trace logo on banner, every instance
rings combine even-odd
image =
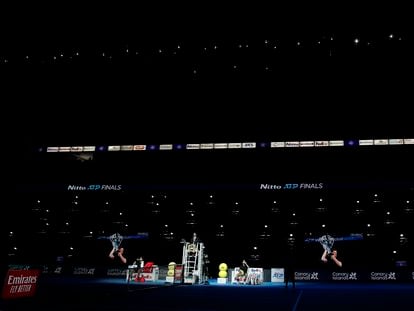
[[[61,274],[62,272],[63,267],[59,266],[60,267],[56,267],[54,271],[54,274]]]
[[[357,273],[355,272],[332,272],[332,280],[345,280],[343,281],[357,280],[359,279]]]
[[[284,282],[284,268],[271,268],[271,282]]]
[[[310,190],[315,189],[315,190],[324,188],[324,184],[322,183],[295,183],[275,184],[271,184],[261,183],[259,187],[260,190]]]
[[[371,280],[382,280],[380,281],[387,280],[396,280],[396,273],[394,272],[371,272],[370,277]]]
[[[127,270],[125,269],[114,268],[112,269],[108,269],[107,272],[107,276],[126,276],[126,274]]]
[[[295,280],[299,281],[308,280],[319,280],[319,273],[317,272],[295,272]]]
[[[81,185],[77,185],[71,184],[67,186],[67,190],[70,191],[118,191],[122,190],[122,185],[116,184],[110,184],[112,185],[104,184],[97,184]]]
[[[73,274],[76,275],[94,275],[95,271],[95,268],[81,267],[75,267],[73,271]]]
[[[40,275],[40,270],[35,269],[31,270],[9,270],[6,277],[2,295],[4,299],[34,296],[39,275]]]

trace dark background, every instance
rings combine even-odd
[[[4,89],[2,130],[4,134],[6,177],[14,182],[12,219],[19,219],[20,212],[25,213],[25,226],[18,234],[24,250],[16,260],[54,260],[72,240],[64,238],[64,244],[52,231],[45,241],[27,240],[39,227],[30,225],[32,219],[41,219],[32,209],[39,195],[54,209],[57,223],[66,219],[72,194],[53,190],[42,192],[37,187],[42,184],[55,185],[81,183],[154,184],[156,195],[161,195],[160,185],[207,184],[213,189],[222,183],[242,185],[234,191],[220,193],[225,202],[242,196],[247,203],[243,219],[235,220],[227,203],[222,203],[234,234],[211,253],[218,254],[224,250],[232,262],[238,263],[256,239],[245,230],[256,206],[248,208],[265,199],[256,193],[243,192],[243,185],[267,182],[321,182],[345,184],[342,190],[322,193],[333,197],[328,221],[337,224],[336,206],[343,204],[346,217],[353,221],[350,201],[366,195],[366,208],[371,205],[371,195],[379,189],[390,202],[382,207],[378,223],[384,223],[383,212],[388,207],[403,211],[402,200],[412,198],[412,148],[394,146],[313,150],[260,150],[155,153],[133,154],[95,154],[92,161],[80,161],[70,155],[51,155],[37,152],[39,147],[59,145],[88,145],[229,142],[389,138],[413,138],[413,125],[410,104],[412,100],[412,37],[406,8],[395,3],[389,7],[350,5],[346,7],[321,5],[295,8],[253,7],[178,7],[136,8],[105,6],[91,7],[74,4],[5,10],[2,31],[2,58],[10,61],[1,65]],[[302,208],[321,194],[317,192],[310,195],[287,195],[279,234],[265,243],[266,254],[271,254],[274,245],[286,246],[285,236],[289,231],[287,215],[292,207],[301,206],[304,225],[319,224],[319,214],[306,217],[308,210]],[[152,215],[152,205],[146,203],[148,191],[128,191],[113,199],[119,202],[115,210],[127,207],[138,225],[141,210]],[[146,225],[156,237],[155,246],[147,246],[148,253],[160,260],[164,260],[158,243],[169,249],[177,249],[161,238],[161,221],[152,220]],[[181,187],[182,192],[168,191],[168,195],[177,198],[171,205],[180,215],[184,213],[187,192],[202,202],[209,189],[200,192]],[[97,245],[79,243],[85,250],[75,258],[81,263],[99,261],[103,253],[96,252]],[[203,232],[210,245],[215,244],[213,228],[218,218],[214,212],[203,218]],[[94,196],[86,198],[90,219],[110,231],[114,227],[96,221],[92,216],[106,197]],[[388,233],[382,228],[367,249],[378,250]],[[267,39],[278,46],[276,55],[262,44]],[[138,58],[123,54],[126,47],[141,53]],[[384,247],[384,266],[392,264],[388,249]],[[65,58],[78,48],[82,56],[76,60]],[[86,229],[90,223],[80,217],[78,230]],[[348,249],[347,257],[356,263],[359,256]],[[138,211],[128,207],[134,200],[142,202]],[[178,43],[183,51],[175,58],[171,54]],[[49,60],[63,52],[65,57],[57,63]],[[397,237],[400,225],[409,230],[404,221],[391,231]],[[355,47],[352,43],[355,37],[361,38],[361,46]],[[278,259],[277,255],[262,262],[266,264]],[[101,53],[114,56],[112,60],[100,57]],[[210,49],[216,44],[220,47],[219,54]],[[238,49],[239,44],[249,44],[249,49]],[[301,242],[307,229],[300,227]],[[186,237],[192,233],[189,229],[180,233]],[[315,45],[316,40],[323,40],[320,48]],[[392,41],[387,39],[390,33],[396,35]],[[298,41],[304,44],[303,49],[296,47]],[[397,244],[389,240],[389,248]],[[241,70],[232,70],[235,63]],[[270,72],[262,70],[268,64]],[[208,46],[207,56],[202,50]]]
[[[11,61],[2,69],[6,94],[3,108],[10,124],[3,128],[7,138],[20,144],[77,142],[97,144],[112,141],[123,143],[131,139],[165,141],[217,139],[283,138],[341,136],[404,135],[411,130],[409,112],[412,60],[412,37],[409,17],[405,6],[399,3],[377,4],[329,4],[322,2],[316,4],[262,5],[185,4],[111,5],[80,4],[76,2],[12,7],[3,10],[2,51]],[[54,55],[80,50],[82,60],[74,63],[66,59],[52,66],[47,61]],[[168,50],[180,43],[184,52],[176,58],[157,55],[158,48]],[[120,54],[126,46],[140,50],[142,57],[132,60]],[[263,40],[282,42],[276,55],[263,48]],[[221,49],[218,56],[209,51],[205,57],[201,49],[217,43]],[[99,55],[102,51],[114,56],[112,61],[104,61]],[[361,39],[361,47],[356,48],[350,43],[356,37]],[[251,44],[248,50],[238,51],[237,44]],[[394,44],[389,44],[385,39],[392,32],[395,36]],[[233,63],[240,64],[240,71],[236,73],[231,69]],[[270,75],[262,71],[264,64],[272,68]],[[294,44],[300,39],[305,47],[299,50]],[[315,47],[315,41],[322,39],[322,48]],[[366,40],[374,41],[374,46],[366,47]],[[192,76],[194,67],[200,74]],[[335,43],[328,41],[332,35]],[[31,55],[26,63],[25,55]]]

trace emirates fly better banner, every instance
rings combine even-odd
[[[24,297],[34,296],[36,289],[36,287],[40,273],[40,270],[34,269],[27,270],[9,270],[6,276],[2,296],[4,299]]]

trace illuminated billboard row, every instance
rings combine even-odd
[[[45,148],[39,148],[40,153],[44,151],[51,153],[58,152],[70,152],[74,153],[83,152],[102,152],[106,151],[110,152],[129,151],[148,151],[159,150],[163,151],[176,150],[212,150],[235,149],[256,149],[279,148],[304,148],[327,147],[348,147],[361,146],[414,145],[414,138],[396,138],[392,139],[371,139],[349,140],[342,140],[290,141],[255,142],[217,143],[199,143],[177,144],[151,144],[129,145],[116,145],[94,146],[49,146]]]

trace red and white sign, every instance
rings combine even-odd
[[[36,289],[36,287],[40,273],[40,270],[34,269],[27,270],[9,270],[6,276],[2,295],[4,299],[24,297],[34,296]]]
[[[174,282],[177,283],[181,283],[183,278],[183,265],[179,264],[178,263],[175,267]]]

